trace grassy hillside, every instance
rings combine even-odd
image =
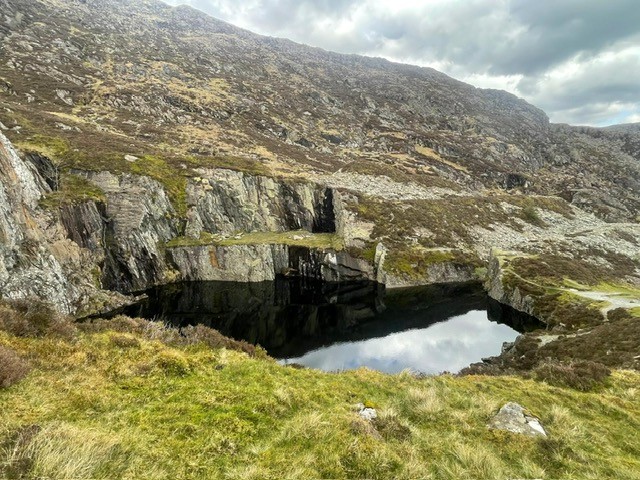
[[[226,339],[210,329],[194,328],[182,333],[146,321],[121,318],[106,322],[76,326],[60,321],[41,320],[28,329],[6,307],[0,313],[0,352],[15,352],[11,365],[27,362],[31,371],[19,382],[22,371],[0,389],[0,478],[205,478],[413,478],[550,478],[640,478],[640,443],[635,439],[640,426],[639,373],[619,370],[587,393],[518,377],[449,376],[420,377],[407,373],[388,375],[364,369],[336,374],[281,366],[253,347]],[[550,434],[548,439],[529,438],[486,430],[487,420],[507,401],[519,402],[540,418]],[[380,417],[372,423],[359,418],[354,405],[361,402],[376,407]],[[10,370],[10,362],[4,361],[4,376]]]

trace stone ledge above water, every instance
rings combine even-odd
[[[184,281],[208,281],[212,280],[246,282],[256,282],[273,280],[279,275],[290,275],[327,281],[362,280],[376,280],[376,273],[373,265],[365,260],[354,258],[345,251],[331,247],[331,241],[324,246],[316,245],[311,241],[306,244],[296,244],[292,236],[289,243],[250,243],[248,239],[243,243],[233,243],[231,240],[199,245],[167,246],[167,257]]]

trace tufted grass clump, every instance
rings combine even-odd
[[[37,425],[30,425],[11,430],[0,431],[0,465],[0,478],[12,479],[41,478],[77,479],[88,478],[99,480],[114,478],[126,469],[128,460],[126,451],[122,448],[117,436],[78,427],[68,423],[54,421],[44,427]]]
[[[534,377],[539,380],[544,381],[552,385],[569,387],[581,391],[588,391],[594,389],[596,386],[603,385],[605,380],[611,375],[611,370],[606,366],[600,363],[591,361],[578,360],[573,362],[565,363],[544,362],[536,367],[532,372]]]
[[[12,349],[0,345],[0,388],[8,388],[20,381],[29,373],[30,368],[28,363],[24,360]]]
[[[71,319],[58,313],[48,304],[36,299],[25,299],[21,300],[0,300],[0,329],[21,337],[32,337],[55,336],[70,339],[76,334],[76,327]]]
[[[203,345],[212,349],[224,348],[243,352],[251,356],[266,357],[266,352],[260,347],[241,340],[236,340],[222,335],[219,331],[203,325],[188,326],[180,328],[176,328],[158,321],[153,321],[140,318],[132,318],[121,315],[108,319],[93,319],[78,325],[80,330],[87,333],[117,332],[119,333],[111,336],[110,341],[114,346],[124,349],[131,348],[136,348],[140,346],[139,337],[159,341],[167,345],[178,346]]]

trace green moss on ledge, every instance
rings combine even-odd
[[[53,209],[58,208],[63,205],[72,205],[87,201],[106,202],[106,197],[103,191],[98,187],[94,185],[84,178],[80,176],[66,173],[61,176],[59,190],[50,193],[40,201],[40,205],[44,208]]]
[[[385,262],[385,270],[391,274],[400,275],[409,278],[419,279],[428,275],[430,267],[439,264],[443,264],[447,263],[463,267],[469,267],[475,269],[482,266],[482,262],[474,254],[457,249],[424,248],[419,246],[400,248],[402,247],[390,248],[387,254]]]
[[[209,245],[224,246],[243,245],[276,244],[322,249],[331,249],[339,251],[344,249],[344,242],[343,238],[336,234],[330,233],[311,233],[301,230],[297,231],[277,232],[263,232],[239,233],[230,238],[226,238],[219,235],[215,235],[204,231],[199,239],[194,239],[186,237],[178,237],[171,240],[166,244],[166,248],[188,247]]]
[[[374,264],[377,246],[377,242],[367,242],[361,247],[350,246],[346,248],[346,249],[350,256],[361,259],[365,260],[370,263]]]
[[[229,156],[205,156],[185,155],[160,145],[153,149],[146,145],[142,146],[133,140],[124,142],[123,137],[105,132],[95,132],[91,135],[71,131],[62,133],[58,131],[51,135],[36,133],[14,140],[14,144],[24,152],[37,152],[49,158],[65,173],[73,169],[92,171],[108,171],[115,174],[128,173],[150,177],[163,185],[176,212],[177,216],[182,217],[186,214],[186,187],[188,178],[195,175],[194,168],[227,168],[253,174],[269,174],[259,161]],[[124,159],[129,155],[137,159],[131,161]]]

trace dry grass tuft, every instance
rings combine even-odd
[[[437,390],[432,387],[427,388],[413,388],[408,391],[408,395],[413,409],[418,415],[429,416],[440,411],[443,407],[443,403],[438,394]]]
[[[5,300],[0,303],[0,329],[19,337],[39,337],[48,336],[66,339],[71,339],[76,335],[77,330],[71,318],[60,315],[49,305],[36,299],[25,299],[23,300]]]
[[[0,346],[0,388],[7,388],[17,383],[27,375],[30,369],[29,364],[24,360],[12,349]]]
[[[373,424],[377,430],[386,441],[394,440],[403,441],[411,439],[411,430],[408,425],[394,409],[390,408],[379,410],[377,418],[373,420]]]
[[[112,435],[101,434],[57,421],[43,428],[36,426],[25,427],[7,436],[0,454],[0,475],[7,479],[38,478],[83,479],[111,479],[113,475],[125,470],[127,465],[127,456],[117,439]],[[113,466],[117,467],[115,472]]]
[[[149,340],[154,340],[173,346],[182,346],[202,344],[213,349],[224,348],[243,352],[253,357],[267,357],[266,353],[261,347],[252,345],[245,341],[238,341],[225,336],[216,330],[203,325],[189,326],[179,329],[161,322],[137,318],[131,318],[120,315],[110,319],[93,319],[79,325],[80,330],[86,333],[97,333],[111,331],[129,334],[139,335]],[[127,342],[122,339],[111,339],[116,342]]]
[[[556,363],[546,362],[539,365],[533,370],[533,376],[538,380],[544,381],[552,385],[569,387],[581,391],[588,391],[604,383],[605,379],[610,376],[611,370],[603,364],[590,361],[576,361],[569,363]]]
[[[116,347],[123,349],[135,348],[139,348],[141,344],[139,340],[134,337],[128,335],[120,334],[114,334],[110,339],[111,343]]]

